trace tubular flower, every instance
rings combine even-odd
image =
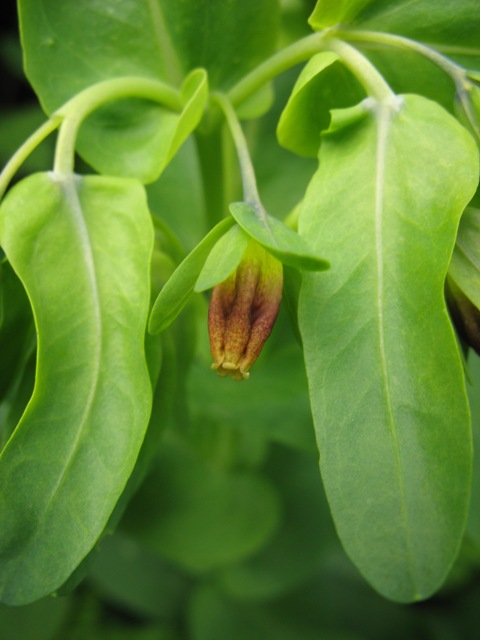
[[[211,353],[214,361],[211,368],[223,377],[230,375],[237,380],[249,378],[249,370],[256,360],[273,327],[280,307],[283,285],[283,268],[281,262],[269,253],[253,239],[249,244],[236,271],[223,282],[214,287],[209,307],[208,322]]]

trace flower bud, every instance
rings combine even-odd
[[[249,244],[236,271],[222,283],[214,287],[210,303],[208,321],[211,353],[214,361],[212,367],[222,377],[230,375],[237,380],[249,378],[249,370],[256,360],[273,327],[280,307],[283,285],[283,268],[281,262],[269,253],[253,239]]]

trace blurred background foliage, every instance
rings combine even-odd
[[[166,390],[157,400],[147,439],[150,454],[133,481],[133,497],[127,505],[121,503],[110,528],[62,593],[22,608],[0,607],[0,640],[357,640],[412,639],[461,640],[477,637],[480,621],[480,512],[478,460],[475,473],[474,506],[461,554],[443,590],[427,602],[406,606],[393,604],[378,596],[364,581],[344,553],[336,537],[321,484],[300,346],[285,304],[272,335],[248,383],[221,380],[211,373],[206,326],[207,298],[198,296],[163,339],[164,366],[160,381]],[[182,254],[200,240],[211,224],[205,209],[195,141],[189,139],[159,181],[147,187],[151,211],[170,226],[179,243],[159,223],[154,288],[158,290]],[[315,168],[314,160],[298,158],[279,147],[274,134],[279,115],[298,72],[298,68],[282,76],[275,86],[276,100],[270,113],[245,125],[265,206],[283,218],[296,206]],[[2,328],[0,343],[2,363],[13,363],[0,372],[0,423],[2,443],[15,425],[32,387],[34,368],[34,334],[28,304],[12,271],[2,266]],[[4,164],[19,145],[45,118],[23,74],[15,2],[9,0],[3,5],[0,26],[0,165]],[[282,44],[309,32],[305,22],[314,4],[313,0],[284,2]],[[470,387],[476,442],[478,451],[480,414],[480,360],[470,356]],[[51,168],[54,141],[49,139],[29,158],[20,175]],[[233,194],[238,187],[236,175],[230,175],[229,191]],[[92,171],[79,160],[77,169],[84,172]],[[13,380],[4,373],[14,371]]]

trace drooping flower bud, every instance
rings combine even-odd
[[[214,287],[210,303],[208,322],[211,353],[214,361],[212,367],[222,377],[230,375],[237,380],[249,378],[249,370],[256,360],[273,327],[280,307],[283,285],[283,268],[281,262],[269,253],[260,245],[251,240],[235,272],[222,283]]]

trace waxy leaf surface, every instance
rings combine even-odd
[[[151,388],[144,352],[144,339],[150,294],[149,281],[150,257],[153,244],[153,229],[142,186],[134,181],[95,177],[61,176],[52,173],[32,175],[11,190],[0,209],[0,240],[9,260],[26,288],[33,310],[38,334],[37,372],[34,392],[25,412],[0,458],[0,598],[8,604],[26,604],[59,588],[98,540],[132,470],[149,420],[151,400]]]
[[[438,105],[418,96],[405,96],[390,106],[374,105],[370,113],[323,137],[319,169],[308,189],[300,217],[299,230],[333,266],[326,274],[305,274],[299,301],[299,324],[304,344],[312,407],[320,455],[320,467],[336,527],[346,551],[373,586],[387,597],[404,602],[427,597],[441,585],[456,555],[466,521],[471,471],[471,436],[461,360],[445,306],[443,288],[460,216],[478,183],[478,156],[472,137]]]

